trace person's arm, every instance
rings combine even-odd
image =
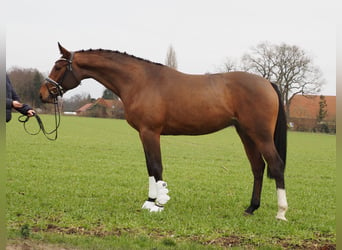
[[[6,87],[8,88],[7,91],[11,92],[7,95],[6,102],[6,108],[9,109],[13,108],[17,110],[19,112],[24,115],[32,116],[35,115],[35,112],[29,105],[21,103],[18,95],[12,86],[7,74],[6,75]],[[10,96],[11,96],[11,98],[7,98]]]
[[[16,109],[16,110],[22,114],[30,116],[33,116],[35,112],[33,110],[29,105],[25,104],[21,104],[22,106],[18,108],[13,107]]]
[[[13,88],[12,89],[12,101],[11,106],[19,112],[24,115],[30,116],[34,116],[35,114],[35,112],[29,105],[21,103],[19,97]]]

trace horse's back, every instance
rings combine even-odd
[[[231,94],[232,98],[236,103],[240,110],[242,104],[247,104],[243,106],[250,107],[256,107],[256,105],[268,105],[274,102],[274,100],[277,100],[277,95],[272,86],[270,82],[266,79],[260,76],[253,74],[245,72],[231,72],[223,74],[224,81],[224,85],[228,90]]]
[[[162,134],[204,134],[213,132],[229,126],[237,122],[252,122],[244,117],[254,117],[265,111],[265,108],[273,109],[270,105],[274,105],[273,101],[275,93],[270,83],[265,79],[253,74],[242,72],[231,72],[219,74],[193,75],[182,74],[178,77],[170,78],[174,81],[169,82],[162,95],[165,104],[165,122],[163,126]],[[260,112],[256,109],[263,110]]]

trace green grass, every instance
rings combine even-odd
[[[248,206],[252,189],[252,174],[241,143],[233,127],[210,135],[194,137],[189,136],[163,137],[161,141],[163,154],[164,178],[168,183],[171,199],[161,214],[151,214],[140,209],[147,196],[148,182],[144,156],[138,134],[125,121],[117,120],[73,117],[63,116],[58,141],[50,142],[41,134],[37,136],[27,135],[14,116],[13,121],[6,126],[7,164],[7,226],[9,238],[16,241],[26,238],[36,241],[77,247],[83,249],[199,249],[226,247],[230,246],[254,248],[290,248],[332,244],[336,242],[335,218],[336,210],[336,137],[331,135],[290,132],[288,136],[288,159],[286,173],[286,180],[289,209],[287,215],[288,222],[277,221],[275,217],[277,210],[277,200],[274,181],[265,178],[261,206],[254,216],[245,217],[242,212]],[[53,116],[41,116],[47,126],[53,123]]]

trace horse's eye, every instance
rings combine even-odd
[[[55,65],[54,68],[57,72],[58,71],[62,68],[58,65]]]

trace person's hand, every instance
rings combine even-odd
[[[27,115],[27,116],[31,117],[35,115],[36,114],[34,110],[28,110]]]
[[[12,106],[15,108],[22,108],[23,106],[23,104],[18,101],[14,100],[12,103]]]

